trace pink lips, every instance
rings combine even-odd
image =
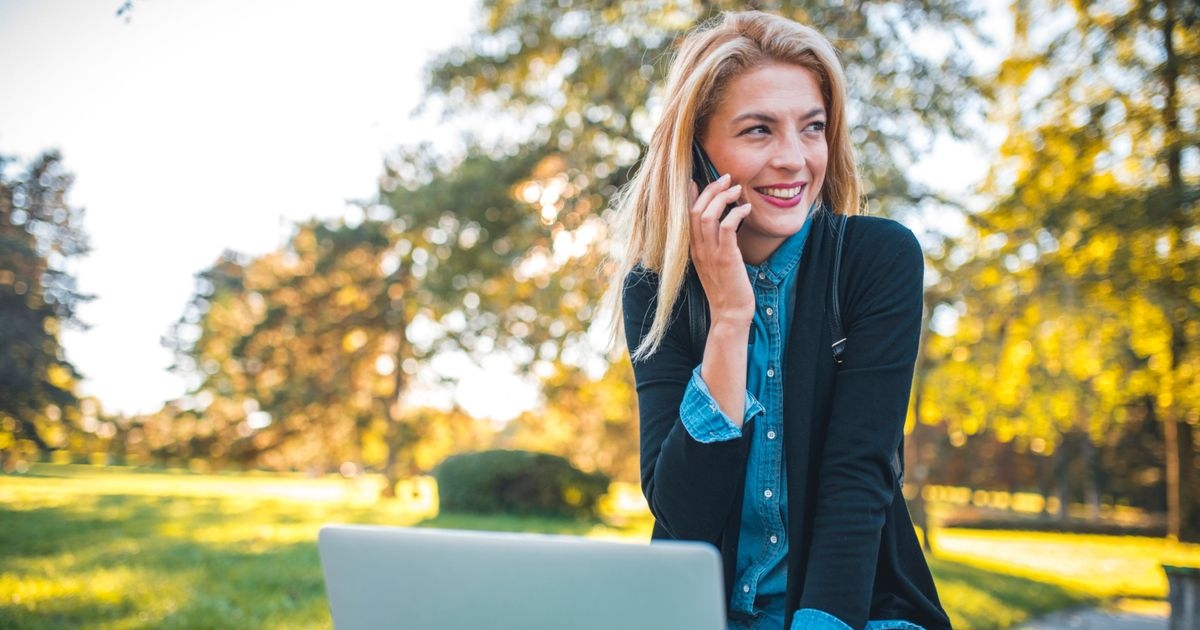
[[[804,195],[804,191],[807,186],[806,182],[798,182],[785,184],[755,187],[753,190],[764,200],[771,205],[781,208],[792,208],[797,206],[803,201]],[[792,195],[789,197],[774,196],[781,193],[790,194]]]

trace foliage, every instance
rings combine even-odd
[[[611,190],[624,182],[650,133],[671,47],[685,31],[721,10],[746,8],[746,3],[642,0],[617,4],[592,0],[522,0],[483,2],[482,29],[470,41],[441,55],[429,67],[430,94],[441,98],[450,114],[481,113],[490,119],[511,120],[562,155],[566,164],[586,175],[594,184],[583,189],[577,203],[596,211],[604,208]],[[859,2],[851,12],[842,3],[756,2],[752,6],[818,26],[842,51],[850,87],[854,137],[874,204],[886,213],[897,213],[929,195],[905,176],[903,168],[928,147],[936,130],[960,133],[962,119],[978,103],[965,48],[979,39],[975,26],[979,11],[966,1],[943,0],[919,3]]]
[[[990,429],[1003,441],[1015,440],[1019,447],[1052,452],[1065,434],[1084,433],[1098,442],[1125,428],[1131,418],[1149,417],[1162,424],[1173,533],[1200,537],[1200,458],[1195,457],[1200,433],[1200,297],[1193,278],[1200,277],[1200,230],[1195,226],[1200,177],[1195,158],[1200,139],[1195,113],[1200,109],[1200,42],[1192,25],[1200,18],[1193,3],[1177,2],[1131,4],[1031,2],[1017,5],[1014,49],[995,77],[1000,118],[1011,130],[985,188],[997,199],[990,208],[971,217],[975,231],[936,261],[940,276],[932,309],[945,325],[925,346],[933,374],[925,379],[922,418],[949,423],[952,432],[966,437]]]
[[[457,422],[456,438],[479,433],[459,411],[447,413],[433,422],[405,400],[409,391],[451,376],[437,373],[432,357],[463,356],[476,359],[503,350],[525,369],[536,359],[531,347],[551,358],[589,319],[574,282],[549,282],[551,272],[573,258],[560,235],[530,205],[521,191],[537,185],[540,154],[523,148],[498,156],[476,148],[457,163],[446,164],[423,147],[390,158],[377,202],[362,205],[340,222],[302,224],[284,250],[249,262],[230,253],[198,278],[196,295],[170,340],[177,353],[179,370],[196,375],[200,384],[182,408],[209,442],[196,452],[243,463],[281,467],[315,464],[328,467],[342,461],[369,461],[396,478],[428,468],[414,459],[415,450],[447,421]],[[457,444],[466,449],[475,437]],[[368,453],[383,453],[382,462]]]
[[[639,478],[639,453],[636,397],[632,383],[631,366],[628,360],[619,360],[610,364],[599,378],[591,378],[585,370],[559,362],[553,363],[552,370],[541,377],[542,390],[546,401],[543,407],[523,414],[508,424],[498,439],[500,446],[553,453],[566,457],[577,467],[587,470],[598,470],[616,480],[636,483]]]
[[[565,458],[544,453],[508,450],[492,450],[451,456],[441,463],[434,472],[438,482],[439,504],[441,512],[499,513],[552,516],[595,516],[599,499],[607,492],[610,479],[601,473],[587,473],[573,467]]]
[[[748,8],[733,2],[625,2],[520,0],[512,2],[485,2],[479,31],[467,42],[442,54],[428,66],[429,107],[442,106],[448,120],[488,120],[491,141],[499,145],[526,140],[547,155],[521,190],[562,239],[571,238],[583,253],[546,281],[571,291],[564,296],[580,303],[579,316],[589,316],[612,279],[605,256],[611,245],[602,220],[615,192],[626,182],[652,130],[671,50],[683,33],[721,10]],[[941,200],[906,175],[907,167],[930,147],[936,134],[964,135],[982,100],[965,51],[983,40],[976,28],[979,8],[967,2],[941,0],[917,3],[864,2],[849,11],[840,3],[758,2],[751,6],[816,25],[841,49],[850,85],[852,129],[873,211],[897,216],[920,212]],[[594,465],[624,480],[636,477],[636,411],[631,394],[623,411],[618,408],[632,387],[618,385],[612,371],[599,381],[580,357],[547,357],[538,366],[547,402],[545,408],[525,415],[506,434],[512,445],[552,449],[585,466]],[[579,330],[568,317],[568,330]],[[569,341],[550,351],[569,348]]]
[[[60,334],[65,327],[82,325],[75,315],[78,305],[90,298],[78,290],[69,264],[88,251],[87,237],[82,229],[83,209],[70,206],[67,199],[74,177],[64,169],[60,154],[49,150],[22,167],[14,159],[0,155],[0,457],[29,455],[67,446],[72,425],[77,426],[82,414],[75,388],[81,376],[64,356]]]

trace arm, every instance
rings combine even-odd
[[[679,312],[687,303],[678,302],[659,350],[649,357],[634,363],[641,425],[641,466],[643,491],[657,523],[673,537],[718,543],[743,484],[748,441],[741,439],[743,421],[759,407],[746,392],[747,341],[754,308],[754,297],[736,239],[737,227],[751,209],[748,203],[734,208],[722,219],[724,207],[739,198],[740,190],[726,174],[700,191],[692,185],[693,204],[689,212],[690,256],[710,306],[711,321],[700,370],[700,383],[689,386],[694,366],[687,318]],[[637,348],[650,326],[650,314],[655,312],[658,284],[655,274],[634,272],[626,280],[623,293],[624,322],[629,349]],[[698,433],[703,440],[696,440],[693,414],[706,405],[719,424],[732,425],[719,434]],[[689,418],[681,418],[680,404],[686,392]]]
[[[844,364],[838,369],[827,432],[821,457],[811,548],[800,609],[812,608],[834,615],[852,627],[863,627],[868,619],[882,528],[897,488],[891,461],[901,438],[907,410],[920,329],[923,283],[923,257],[915,236],[901,226],[890,222],[869,227],[880,227],[855,245],[855,252],[879,252],[879,256],[859,255],[848,270],[847,318],[849,343]]]
[[[717,544],[743,483],[748,442],[742,439],[729,439],[705,443],[698,440],[689,433],[680,416],[680,406],[695,368],[691,353],[687,316],[680,311],[687,306],[681,300],[672,315],[673,325],[669,328],[658,351],[650,357],[633,363],[640,418],[642,488],[655,519],[673,538],[706,541]],[[628,347],[635,349],[649,329],[658,287],[657,276],[638,268],[625,279],[623,294],[624,325]]]

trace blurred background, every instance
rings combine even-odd
[[[609,207],[637,163],[659,111],[660,88],[675,39],[718,10],[754,6],[815,25],[841,49],[849,81],[851,124],[871,214],[894,218],[917,232],[926,254],[926,314],[908,424],[905,491],[959,627],[1005,627],[1079,602],[1162,601],[1168,590],[1158,562],[1200,563],[1200,399],[1200,6],[1194,0],[1061,2],[1053,0],[797,2],[445,0],[432,7],[393,2],[0,0],[0,283],[0,523],[8,526],[0,614],[21,623],[203,624],[206,619],[327,625],[310,541],[320,520],[561,531],[636,538],[648,532],[638,489],[636,401],[627,356],[608,352],[602,294],[611,282]],[[144,546],[100,553],[86,570],[62,564],[95,527],[194,546],[169,551],[229,569],[256,555],[277,553],[310,583],[271,590],[257,573],[245,579],[282,602],[264,614],[230,592],[197,596],[193,577],[170,602],[129,593]],[[437,509],[437,467],[449,457],[488,451],[550,454],[567,465],[561,476],[523,460],[487,465],[564,479],[557,521],[458,520]],[[522,512],[507,504],[460,511]],[[1051,585],[1064,595],[1031,603]],[[163,565],[143,569],[165,581]]]

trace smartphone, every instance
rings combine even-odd
[[[692,145],[692,157],[693,161],[692,178],[697,183],[699,191],[703,191],[709,184],[719,178],[719,174],[697,139],[693,138]],[[722,221],[731,210],[739,204],[731,203],[726,206],[721,216]]]

